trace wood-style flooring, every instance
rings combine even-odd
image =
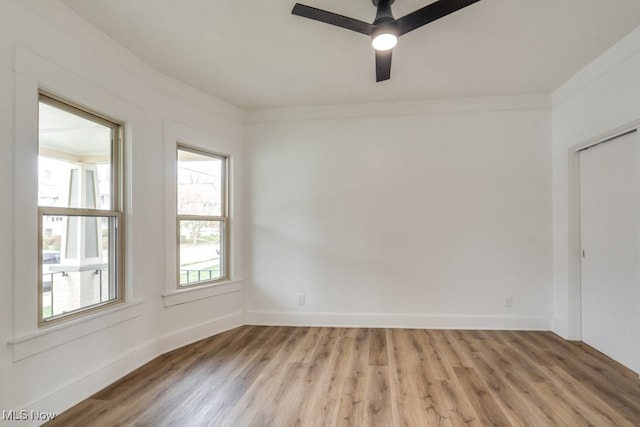
[[[567,342],[548,332],[465,331],[447,330],[360,329],[244,326],[162,355],[62,414],[48,425],[79,426],[389,426],[640,426],[640,381],[637,375],[584,344]]]

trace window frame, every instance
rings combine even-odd
[[[178,166],[178,161],[179,152],[183,151],[220,160],[221,162],[221,203],[220,216],[206,215],[180,214],[178,211],[178,175],[176,172],[175,181],[175,197],[176,229],[176,269],[175,286],[177,290],[182,290],[195,289],[202,286],[213,285],[230,280],[230,232],[231,228],[229,214],[229,156],[212,151],[196,147],[177,141],[175,147],[175,166],[177,172]],[[181,240],[181,229],[180,225],[181,221],[211,221],[220,223],[220,268],[221,272],[220,277],[213,279],[200,281],[189,284],[182,285],[180,282],[181,270],[180,252]]]
[[[107,127],[111,129],[111,160],[110,165],[111,187],[111,204],[110,209],[97,209],[62,207],[37,206],[37,272],[38,276],[37,285],[37,324],[39,328],[54,325],[94,313],[125,302],[126,298],[125,275],[125,225],[124,221],[125,203],[124,174],[125,168],[124,123],[107,117],[94,111],[40,89],[38,93],[38,104],[43,103],[66,112]],[[68,312],[46,318],[43,315],[43,249],[42,245],[43,225],[44,216],[60,216],[84,218],[91,217],[99,219],[104,217],[115,218],[115,228],[110,247],[113,243],[115,256],[113,260],[109,259],[109,269],[114,271],[116,298],[76,309]],[[39,136],[38,137],[38,152],[40,148]],[[39,115],[38,117],[38,135],[39,135]]]

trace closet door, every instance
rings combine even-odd
[[[580,170],[582,270],[582,333],[583,341],[636,372],[640,372],[640,188],[638,133],[633,132],[582,151],[580,155]]]

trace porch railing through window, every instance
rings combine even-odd
[[[197,283],[205,281],[210,281],[219,278],[219,270],[191,270],[181,269],[180,272],[181,279],[180,282],[181,285],[188,285],[193,283]]]
[[[43,273],[42,285],[42,316],[44,320],[62,314],[109,301],[116,298],[115,289],[110,289],[108,277],[108,268],[97,268],[89,271],[52,271]]]

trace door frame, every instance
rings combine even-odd
[[[569,304],[568,311],[568,340],[582,341],[582,289],[581,266],[582,259],[581,252],[581,220],[580,197],[580,151],[612,140],[629,133],[636,132],[636,137],[640,144],[640,119],[586,140],[569,148],[568,159],[568,182],[569,186],[568,197],[569,202],[568,213],[568,229],[569,233],[568,240],[569,244],[568,253],[568,300]],[[640,156],[637,162],[640,166]]]

